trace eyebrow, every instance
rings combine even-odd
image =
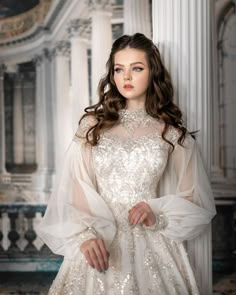
[[[131,63],[130,65],[141,64],[144,66],[145,66],[145,64],[141,62],[133,62],[135,63]],[[113,66],[119,66],[123,67],[124,65],[117,63]]]

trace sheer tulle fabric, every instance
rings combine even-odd
[[[157,160],[161,162],[157,182],[147,193],[153,194],[145,199],[157,216],[161,213],[166,217],[167,224],[164,228],[144,229],[151,238],[164,239],[164,243],[173,243],[181,245],[178,251],[182,251],[182,242],[188,241],[189,257],[193,268],[197,273],[198,284],[201,290],[201,294],[206,295],[210,294],[209,275],[210,265],[209,267],[210,252],[209,224],[215,213],[215,206],[209,183],[195,142],[189,134],[186,138],[183,147],[177,144],[178,132],[172,127],[166,137],[176,146],[171,154],[171,146],[163,141],[160,135],[163,128],[163,124],[147,115],[145,111],[132,114],[120,111],[121,122],[111,129],[104,132],[101,138],[101,145],[94,149],[88,145],[82,137],[86,131],[93,123],[93,119],[89,118],[84,119],[65,156],[63,168],[54,192],[51,197],[44,217],[37,230],[39,235],[54,253],[65,256],[65,262],[61,269],[61,273],[65,271],[68,260],[72,260],[76,257],[81,256],[79,246],[86,239],[101,236],[109,250],[117,234],[118,222],[114,213],[104,197],[100,179],[95,162],[98,163],[98,154],[102,152],[103,142],[105,147],[109,144],[113,144],[115,149],[119,150],[122,146],[127,144],[127,140],[136,144],[142,150],[142,143],[148,146],[148,141],[155,149],[155,142],[161,142],[157,145],[164,157]],[[185,291],[181,294],[198,294]],[[120,175],[121,182],[125,175]],[[111,291],[103,294],[114,294]],[[172,294],[167,291],[162,294]],[[187,258],[183,255],[183,262]],[[191,277],[191,270],[187,270]],[[111,155],[108,153],[108,162]],[[132,294],[145,294],[136,292]]]

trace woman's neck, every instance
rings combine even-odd
[[[145,109],[145,103],[143,102],[137,102],[127,101],[125,109],[130,110],[134,110]]]

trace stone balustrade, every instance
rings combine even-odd
[[[62,261],[62,257],[54,254],[50,250],[37,235],[35,231],[35,227],[42,217],[46,209],[46,205],[29,203],[12,203],[4,204],[0,204],[0,273],[7,272],[57,272]],[[235,218],[235,198],[222,199],[218,195],[216,202],[218,214],[214,219],[212,227],[213,241],[213,272],[219,272],[232,271],[235,266],[235,230],[234,226]]]
[[[13,203],[9,204],[1,204],[0,207],[0,272],[9,272],[7,271],[16,272],[53,272],[57,271],[62,261],[62,257],[53,254],[37,235],[35,231],[35,226],[41,219],[45,211],[46,205],[39,204],[19,203]]]

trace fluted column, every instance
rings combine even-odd
[[[127,34],[133,34],[138,32],[141,33],[145,34],[146,36],[150,38],[151,36],[151,21],[150,12],[149,1],[145,0],[124,0],[124,33]]]
[[[14,164],[23,164],[24,162],[24,133],[23,112],[23,107],[22,86],[22,80],[19,72],[16,76],[14,86],[13,117],[13,146]]]
[[[36,70],[36,156],[37,170],[33,177],[33,189],[42,192],[48,192],[51,190],[54,173],[54,167],[55,163],[54,154],[54,140],[53,135],[54,131],[53,128],[54,124],[53,119],[54,112],[52,104],[52,79],[51,72],[52,71],[51,64],[51,56],[48,50],[44,50],[41,55],[36,56],[35,60]]]
[[[210,105],[211,101],[210,84],[211,71],[210,67],[211,23],[211,0],[207,1],[203,0],[197,1],[180,0],[176,1],[172,0],[157,0],[153,2],[153,36],[154,42],[158,44],[165,63],[171,74],[176,91],[175,96],[176,101],[182,109],[187,120],[187,126],[190,131],[199,130],[197,137],[197,141],[199,142],[206,167],[209,169],[210,165]]]
[[[69,43],[66,41],[61,41],[56,44],[55,51],[55,63],[54,67],[55,73],[55,105],[56,109],[55,132],[54,131],[55,139],[56,164],[55,162],[56,172],[59,172],[58,168],[61,166],[64,155],[72,139],[73,135],[72,125],[71,120],[72,114],[71,112],[72,108],[72,104],[69,93],[70,89],[69,76],[70,78],[69,69]]]
[[[0,65],[0,174],[1,178],[6,172],[5,165],[5,129],[4,102],[4,73],[6,68],[4,64]]]
[[[154,42],[158,44],[166,66],[171,74],[175,89],[175,99],[187,119],[187,124],[188,130],[193,131],[199,130],[196,136],[206,168],[209,173],[210,163],[210,110],[211,98],[210,85],[211,71],[210,67],[211,59],[210,51],[211,33],[211,16],[212,0],[208,1],[202,0],[197,1],[179,0],[153,0],[153,36]],[[212,294],[212,261],[210,225],[209,230],[204,232],[198,239],[196,243],[188,243],[188,249],[190,253],[194,253],[191,263],[202,266],[202,273],[198,274],[200,285],[202,290],[201,294]],[[202,255],[203,252],[208,254],[206,256]],[[196,260],[195,255],[198,255],[198,261]]]
[[[112,0],[89,0],[91,12],[92,24],[92,103],[96,103],[98,100],[97,92],[98,84],[101,78],[105,73],[105,66],[109,56],[112,44],[112,36],[111,17],[112,15],[111,10],[111,6]]]
[[[71,70],[72,110],[72,128],[74,133],[78,127],[78,123],[80,118],[84,112],[84,110],[89,104],[89,87],[88,64],[88,57],[87,52],[89,29],[90,22],[85,19],[75,19],[70,22],[68,30],[70,36],[71,50]]]

